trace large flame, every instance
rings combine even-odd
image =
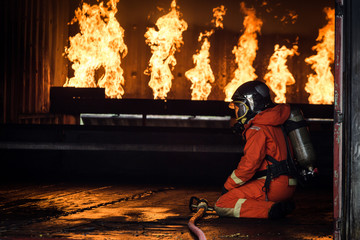
[[[246,15],[243,24],[245,28],[244,32],[238,41],[238,45],[234,47],[232,52],[235,56],[235,61],[237,64],[237,68],[235,71],[235,75],[231,82],[224,88],[224,91],[226,96],[225,101],[230,101],[233,94],[238,87],[242,84],[246,82],[251,81],[257,78],[257,75],[255,74],[255,70],[252,65],[256,57],[256,52],[258,48],[257,33],[260,33],[262,25],[262,20],[256,17],[256,11],[252,8],[246,8],[244,3],[242,1],[241,5],[241,9]]]
[[[73,37],[69,37],[70,43],[70,47],[65,49],[65,53],[68,59],[73,62],[72,67],[74,70],[74,77],[67,79],[64,86],[87,87],[100,87],[105,88],[105,94],[111,98],[121,98],[124,93],[123,87],[124,83],[123,70],[120,66],[121,60],[127,53],[127,47],[124,42],[124,31],[115,17],[117,10],[116,6],[119,0],[110,0],[105,7],[102,1],[99,5],[90,6],[89,4],[83,3],[81,8],[76,9],[74,18],[71,23],[78,21],[80,26],[80,32]],[[104,74],[96,81],[94,72],[103,66]]]
[[[211,85],[215,80],[210,64],[209,52],[210,46],[209,38],[214,32],[213,28],[211,31],[205,31],[204,33],[200,33],[198,40],[200,43],[203,39],[203,43],[200,51],[193,55],[193,60],[195,67],[185,72],[185,75],[192,83],[191,87],[192,91],[192,100],[206,100],[211,92]],[[226,13],[226,8],[222,5],[213,9],[213,15],[214,19],[212,21],[215,25],[215,27],[223,28],[223,17]]]
[[[288,49],[286,46],[282,46],[281,49],[277,43],[274,48],[274,53],[271,57],[269,62],[268,71],[264,77],[264,80],[266,80],[266,83],[272,90],[276,95],[274,101],[277,103],[286,103],[286,96],[285,98],[286,90],[286,86],[294,84],[295,80],[293,76],[288,69],[287,64],[287,58],[294,56],[294,54],[298,55],[299,53],[297,52],[298,46],[294,45],[292,49]]]
[[[331,71],[331,65],[334,61],[335,18],[335,10],[330,8],[325,8],[324,11],[326,13],[326,17],[328,21],[327,25],[319,30],[319,34],[317,39],[316,39],[319,43],[312,48],[312,49],[317,51],[317,54],[305,59],[305,62],[312,65],[311,67],[315,72],[315,74],[310,74],[308,77],[308,81],[306,84],[305,89],[310,95],[308,99],[310,104],[332,104],[334,101],[334,77]]]
[[[149,67],[145,70],[145,74],[150,75],[149,86],[153,89],[154,99],[165,99],[171,87],[173,76],[171,71],[177,63],[174,55],[176,51],[183,43],[182,33],[187,29],[188,25],[183,19],[180,19],[180,14],[177,10],[176,0],[173,0],[171,4],[171,11],[167,14],[159,18],[156,23],[158,30],[154,28],[149,28],[145,34],[146,42],[151,47],[152,56],[149,61]]]

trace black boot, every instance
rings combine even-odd
[[[274,219],[272,220],[283,218],[290,213],[295,209],[295,203],[292,201],[286,201],[282,202],[278,202],[272,205],[271,209],[269,211],[269,215],[268,213],[269,219]]]

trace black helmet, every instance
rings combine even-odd
[[[273,107],[273,103],[271,100],[270,95],[270,91],[266,84],[260,81],[250,81],[241,85],[235,92],[232,97],[233,102],[229,103],[229,107],[233,109],[237,109],[236,114],[237,120],[244,124],[252,118],[258,113],[269,107]]]

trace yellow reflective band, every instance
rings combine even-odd
[[[296,186],[297,184],[297,179],[291,178],[289,178],[289,182],[288,185],[291,186]]]
[[[246,200],[247,199],[239,199],[236,204],[234,208],[234,217],[240,218],[238,217],[240,217],[240,213],[242,205]]]
[[[232,208],[222,208],[215,205],[214,210],[215,208],[216,213],[220,216],[227,217],[233,217],[234,215],[234,209]]]
[[[241,180],[241,179],[236,176],[235,171],[236,170],[234,170],[231,175],[231,179],[236,183],[234,184],[241,185],[245,183]]]

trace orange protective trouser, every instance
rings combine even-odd
[[[220,216],[244,218],[268,218],[268,214],[270,209],[275,202],[284,201],[292,198],[296,187],[293,179],[290,179],[286,176],[281,176],[271,181],[268,194],[268,200],[267,202],[265,193],[262,189],[264,185],[265,179],[260,179],[251,181],[229,191],[218,199],[215,205],[215,209],[218,215]]]

